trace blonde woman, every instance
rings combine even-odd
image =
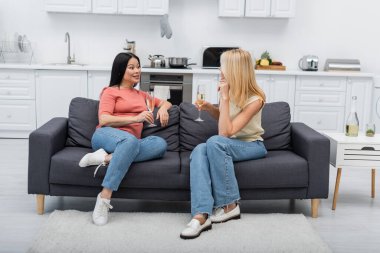
[[[252,60],[250,53],[241,49],[235,49],[222,53],[221,58],[221,79],[219,85],[220,102],[218,108],[207,102],[202,105],[201,109],[207,111],[218,120],[218,135],[209,138],[206,143],[199,144],[192,152],[190,162],[191,206],[192,219],[185,229],[181,232],[180,237],[184,239],[190,239],[198,237],[203,231],[211,229],[212,223],[219,223],[240,218],[240,209],[238,203],[240,196],[238,185],[235,175],[233,162],[262,158],[267,154],[261,135],[265,132],[261,125],[261,115],[265,100],[265,94],[256,82]]]

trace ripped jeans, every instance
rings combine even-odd
[[[239,140],[216,135],[208,139],[206,143],[199,144],[192,152],[190,158],[190,175],[191,197],[191,210],[192,216],[201,213],[206,213],[211,215],[213,208],[222,207],[240,200],[240,194],[235,174],[233,162],[256,159],[264,157],[267,153],[266,149],[262,141],[246,142]]]

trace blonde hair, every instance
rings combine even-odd
[[[225,51],[221,56],[221,69],[226,80],[229,85],[230,91],[230,97],[233,103],[240,108],[243,108],[246,104],[249,98],[255,95],[259,96],[264,103],[266,98],[264,92],[258,85],[256,81],[254,68],[251,55],[249,52],[242,49],[232,49],[234,50]]]

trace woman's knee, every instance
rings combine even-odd
[[[156,136],[151,136],[149,137],[153,140],[153,144],[156,149],[159,150],[160,156],[162,157],[165,153],[167,149],[167,143],[162,137]]]
[[[190,159],[191,159],[198,156],[207,155],[207,154],[206,144],[204,143],[200,143],[202,144],[197,145],[193,150],[191,154]]]
[[[217,135],[210,137],[206,142],[207,150],[211,149],[220,148],[224,148],[226,143],[226,141],[228,138],[223,136]]]

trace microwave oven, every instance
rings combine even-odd
[[[202,68],[216,68],[220,67],[220,57],[223,52],[233,49],[237,49],[239,47],[206,47],[203,53]]]

